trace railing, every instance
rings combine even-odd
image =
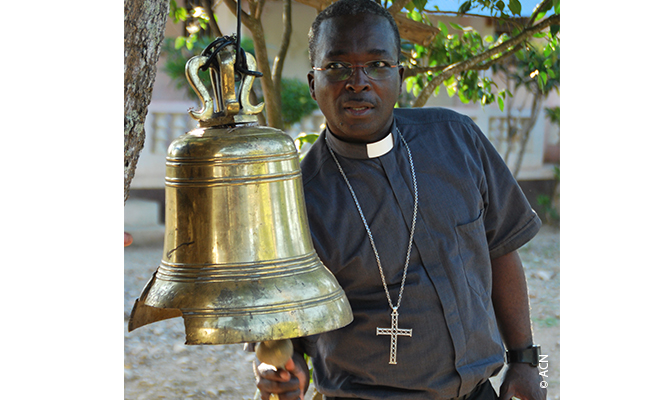
[[[197,122],[186,112],[190,109],[197,107],[196,102],[153,102],[149,105],[145,125],[145,143],[139,158],[135,174],[130,189],[164,189],[165,171],[165,162],[168,148],[171,142],[180,136],[197,127]]]
[[[145,145],[141,153],[131,188],[136,189],[164,189],[165,159],[168,146],[176,138],[198,126],[197,122],[188,115],[187,111],[191,108],[199,108],[195,102],[152,102],[149,107],[145,125],[146,136]],[[545,116],[542,109],[530,134],[518,180],[551,179],[553,175],[553,167],[543,164]],[[508,148],[506,114],[493,107],[478,108],[457,108],[453,110],[469,116],[475,121],[500,153],[504,155]],[[318,110],[298,124],[286,130],[292,138],[303,132],[319,133],[325,120]],[[518,138],[512,142],[508,165],[513,168],[519,153],[520,142]],[[512,122],[518,126],[530,117],[530,110],[514,115]]]

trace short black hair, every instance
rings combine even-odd
[[[328,19],[343,16],[350,16],[364,14],[371,14],[380,16],[386,19],[389,23],[394,33],[397,49],[398,60],[400,57],[400,37],[397,25],[392,15],[384,7],[372,0],[338,0],[319,13],[313,22],[308,34],[309,46],[309,57],[311,65],[314,66],[314,56],[316,49],[316,42],[318,38],[322,22]]]

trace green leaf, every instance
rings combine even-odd
[[[186,21],[186,20],[188,16],[188,11],[183,7],[177,7],[175,10],[175,19],[181,21]]]
[[[496,8],[497,8],[501,11],[503,11],[505,7],[505,3],[501,0],[499,0],[496,4]]]
[[[457,30],[459,30],[463,31],[465,29],[462,26],[456,23],[451,22],[449,23],[451,27]]]
[[[428,0],[413,0],[413,2],[416,8],[419,12],[423,11],[426,5],[427,1]]]
[[[465,2],[459,7],[458,12],[460,14],[466,13],[471,9],[472,5],[470,0],[469,0]]]
[[[520,15],[522,6],[519,0],[510,0],[509,4],[509,8],[510,10],[513,14]]]
[[[297,136],[294,140],[297,149],[299,150],[306,144],[314,144],[317,139],[318,139],[319,135],[320,134],[308,133],[301,133],[301,134]]]
[[[444,83],[447,88],[447,92],[450,98],[451,97],[452,97],[457,93],[458,89],[457,84],[458,86],[458,84],[454,75],[452,75],[449,79],[444,82],[446,83]]]
[[[182,36],[180,36],[175,39],[175,49],[181,49],[186,43],[186,37]]]
[[[490,43],[494,42],[494,38],[490,35],[487,35],[484,39],[485,42]]]
[[[553,5],[555,14],[560,14],[560,0],[553,0]]]
[[[408,13],[408,15],[411,19],[415,21],[420,22],[422,21],[422,15],[419,11],[415,10],[412,11]]]
[[[500,96],[498,96],[498,100],[497,98],[499,108],[501,112],[504,111],[504,99]]]

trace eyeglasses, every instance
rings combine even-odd
[[[361,65],[354,65],[344,62],[334,62],[327,64],[324,68],[312,67],[313,70],[324,72],[327,79],[332,82],[345,81],[351,77],[355,68],[362,68],[363,72],[371,79],[376,80],[382,80],[390,78],[393,74],[393,69],[398,67],[398,65],[391,65],[390,63],[383,61],[372,61]]]

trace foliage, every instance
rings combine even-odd
[[[550,120],[551,123],[556,124],[560,129],[560,106],[554,106],[556,107],[549,108],[545,108],[545,113],[546,117]]]
[[[192,99],[197,100],[198,96],[191,88],[186,78],[185,71],[185,65],[190,58],[201,53],[211,41],[210,38],[194,35],[193,40],[189,41],[189,46],[185,46],[185,41],[179,39],[185,37],[171,38],[165,38],[162,50],[162,55],[165,60],[163,70],[171,79],[177,90],[186,90],[187,96]],[[199,74],[203,84],[207,87],[211,86],[211,82],[209,74]]]
[[[319,135],[320,134],[312,133],[302,133],[295,138],[296,147],[299,149],[303,146],[307,144],[314,144],[317,139],[318,139]]]
[[[485,43],[492,43],[493,39],[489,36],[483,39],[479,33],[468,27],[463,27],[455,23],[451,23],[452,30],[463,33],[450,33],[445,23],[439,22],[440,31],[432,42],[426,47],[416,44],[407,63],[413,66],[422,66],[433,67],[441,65],[450,65],[464,61],[476,54],[484,51],[489,47]],[[484,106],[493,102],[495,97],[492,91],[492,86],[496,86],[490,78],[482,75],[475,70],[467,70],[457,75],[453,75],[443,83],[450,97],[457,95],[463,104],[478,101]],[[433,77],[442,71],[436,70],[410,77],[405,80],[407,91],[413,93],[415,97],[426,87],[426,83],[431,81]],[[413,10],[410,14],[417,20],[421,20],[421,14]],[[440,85],[435,90],[435,95],[439,95]],[[504,99],[504,90],[499,96]]]
[[[559,215],[557,209],[553,205],[552,198],[548,195],[537,195],[537,201],[540,207],[540,212],[544,217],[545,220],[551,222],[559,220]]]
[[[556,189],[560,182],[560,167],[555,165],[554,170],[554,176],[555,182],[553,191],[551,195],[540,195],[536,197],[539,207],[540,205],[540,213],[544,216],[544,220],[550,223],[558,223],[560,220],[560,215],[554,203],[554,202],[559,200],[557,198]]]
[[[174,43],[175,49],[179,49],[185,46],[190,52],[195,48],[202,39],[199,39],[199,31],[204,31],[208,28],[210,21],[210,17],[209,16],[202,7],[195,7],[190,10],[184,7],[178,6],[176,0],[170,0],[169,7],[169,18],[171,18],[175,24],[181,23],[185,23],[188,36],[181,36],[177,37]]]
[[[313,100],[310,93],[308,84],[302,80],[295,78],[282,78],[281,83],[281,102],[282,116],[286,128],[300,121],[305,116],[309,115],[318,108],[317,102]]]
[[[497,86],[488,70],[493,72],[494,66],[513,56],[526,65],[518,72],[522,76],[516,84],[530,85],[532,81],[543,94],[558,87],[559,80],[560,40],[560,0],[539,0],[530,18],[521,18],[522,6],[519,0],[467,0],[462,2],[457,11],[443,11],[434,5],[429,6],[430,0],[417,0],[409,1],[397,0],[397,11],[403,5],[402,12],[410,19],[432,26],[430,16],[434,14],[486,18],[504,27],[502,35],[483,35],[471,26],[463,26],[454,22],[446,24],[439,21],[436,27],[439,31],[427,46],[402,41],[403,57],[401,61],[406,66],[405,79],[407,92],[416,98],[410,103],[416,107],[423,106],[431,95],[438,95],[443,84],[449,96],[456,96],[464,103],[478,103],[483,106],[495,103],[502,111],[512,95],[510,88]],[[173,41],[174,48],[198,49],[201,45],[198,33],[203,30],[218,31],[216,16],[199,6],[188,9],[178,6],[176,0],[170,0],[170,17],[176,22],[185,23],[188,34]],[[253,5],[262,9],[262,1]],[[405,98],[399,102],[405,105],[409,102]],[[282,79],[282,88],[287,85]],[[247,20],[250,15],[243,13]],[[392,2],[384,1],[385,6]]]
[[[558,38],[552,38],[543,46],[536,44],[529,44],[525,48],[514,53],[509,62],[492,65],[493,72],[502,72],[513,80],[516,88],[523,86],[531,92],[546,95],[553,90],[559,91],[560,81],[560,43]]]
[[[456,23],[438,23],[439,32],[426,47],[414,43],[412,50],[404,52],[407,71],[406,75],[407,91],[412,93],[417,99],[415,106],[423,106],[427,97],[425,91],[431,91],[434,96],[440,93],[440,83],[444,85],[450,97],[457,95],[462,103],[478,102],[483,106],[496,102],[502,111],[506,100],[511,94],[506,87],[499,88],[486,71],[513,54],[520,60],[524,60],[530,70],[524,71],[528,80],[534,80],[541,90],[550,89],[558,80],[559,66],[557,62],[560,36],[559,25],[551,25],[549,29],[537,31],[532,36],[526,30],[552,10],[557,17],[560,13],[560,0],[544,0],[538,5],[529,21],[519,18],[522,6],[518,0],[499,1],[481,0],[467,0],[461,4],[457,13],[451,13],[460,16],[467,15],[481,18],[490,17],[498,24],[505,24],[511,28],[509,34],[504,33],[496,37],[489,35],[484,37],[471,26],[462,26]],[[440,10],[438,6],[434,6],[435,11],[426,9],[427,0],[414,0],[405,6],[408,18],[425,24],[432,25],[427,15],[434,13],[448,15],[450,12]],[[531,44],[531,38],[535,40],[545,40],[544,44]],[[475,13],[482,11],[489,12],[489,16]],[[428,85],[435,79],[434,85]]]

